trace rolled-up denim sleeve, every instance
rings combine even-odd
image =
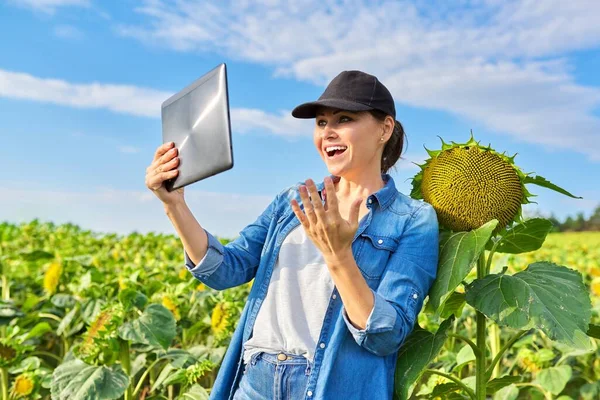
[[[422,206],[413,214],[410,225],[400,238],[400,242],[396,250],[392,253],[386,266],[377,290],[372,290],[374,297],[374,306],[367,320],[365,329],[357,329],[350,321],[344,306],[342,310],[342,316],[357,344],[376,355],[385,356],[397,351],[413,328],[424,301],[436,277],[439,253],[439,227],[436,212],[430,204],[424,202]]]
[[[200,279],[205,279],[209,277],[223,261],[224,247],[218,239],[214,237],[211,233],[204,229],[205,232],[208,238],[208,247],[207,252],[201,260],[195,265],[187,253],[184,248],[185,267],[195,276]]]
[[[221,244],[219,240],[207,231],[208,243],[207,253],[195,266],[184,248],[185,265],[195,278],[214,289],[221,290],[241,285],[250,281],[255,277],[260,261],[262,250],[282,192],[281,191],[254,222],[248,225],[242,230],[237,238],[225,245]]]

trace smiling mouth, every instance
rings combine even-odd
[[[328,160],[329,159],[334,159],[339,157],[348,149],[343,149],[345,150],[335,150],[328,152],[326,152]]]

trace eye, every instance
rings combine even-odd
[[[317,126],[325,126],[326,121],[322,119],[320,119],[316,121]]]
[[[341,116],[339,120],[339,122],[347,122],[352,121],[352,118],[351,118],[347,116]]]

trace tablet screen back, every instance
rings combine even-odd
[[[179,164],[178,168],[179,172],[176,178],[165,181],[165,186],[169,192],[230,169],[233,167],[233,159],[226,70],[226,64],[221,64],[192,83],[165,101],[162,105],[162,129],[163,143],[172,141],[178,150]]]

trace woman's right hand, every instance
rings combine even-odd
[[[164,184],[165,181],[174,178],[178,175],[178,169],[176,168],[179,164],[178,151],[171,142],[162,145],[157,148],[153,161],[146,171],[146,186],[166,205],[173,204],[179,201],[183,201],[184,192],[183,187],[170,192],[168,192]]]

